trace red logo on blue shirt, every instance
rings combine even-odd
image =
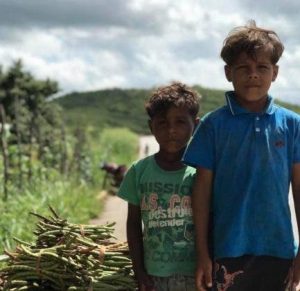
[[[275,142],[275,146],[279,148],[281,148],[285,146],[285,145],[284,141],[280,140],[279,140]]]

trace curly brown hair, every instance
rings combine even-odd
[[[145,107],[146,111],[150,118],[152,118],[158,114],[162,114],[166,113],[169,108],[173,106],[178,107],[183,107],[187,108],[190,114],[194,117],[196,117],[199,111],[200,106],[199,102],[201,97],[197,92],[188,87],[184,84],[180,82],[175,82],[170,85],[161,87],[154,91],[148,101],[146,102]]]
[[[284,50],[284,46],[280,40],[278,36],[274,31],[261,28],[256,26],[255,20],[250,20],[247,25],[234,28],[228,35],[224,41],[222,50],[220,55],[227,65],[232,65],[239,55],[244,52],[255,60],[257,51],[261,49],[266,49],[270,51],[272,64],[276,64],[280,58]]]

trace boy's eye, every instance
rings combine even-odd
[[[240,70],[247,69],[247,66],[245,65],[239,65],[239,67],[238,65],[236,69]]]
[[[266,70],[269,68],[267,65],[259,65],[259,69]]]

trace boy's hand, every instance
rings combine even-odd
[[[198,264],[198,266],[196,270],[195,278],[196,282],[196,287],[198,291],[203,291],[207,290],[212,287],[212,263],[210,259],[208,258],[209,259],[204,259],[200,260],[200,264]]]
[[[154,284],[152,280],[148,274],[144,272],[142,273],[140,273],[137,279],[138,281],[138,290],[141,291],[155,291]]]
[[[300,254],[299,252],[294,260],[293,269],[293,280],[292,282],[293,290],[300,290]]]

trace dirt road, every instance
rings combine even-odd
[[[117,237],[118,241],[126,241],[126,229],[127,207],[127,203],[123,200],[116,196],[108,195],[105,199],[105,204],[104,209],[100,217],[91,221],[90,224],[105,224],[106,222],[110,222],[114,221],[116,222],[114,235]],[[158,145],[156,141],[153,136],[141,136],[139,140],[139,158],[141,158],[154,153],[158,151]]]
[[[117,196],[113,196],[109,194],[104,198],[104,209],[100,217],[96,219],[94,219],[89,223],[94,224],[104,224],[108,222],[116,222],[114,234],[116,237],[118,241],[126,241],[126,227],[127,207],[127,203],[121,199]]]

